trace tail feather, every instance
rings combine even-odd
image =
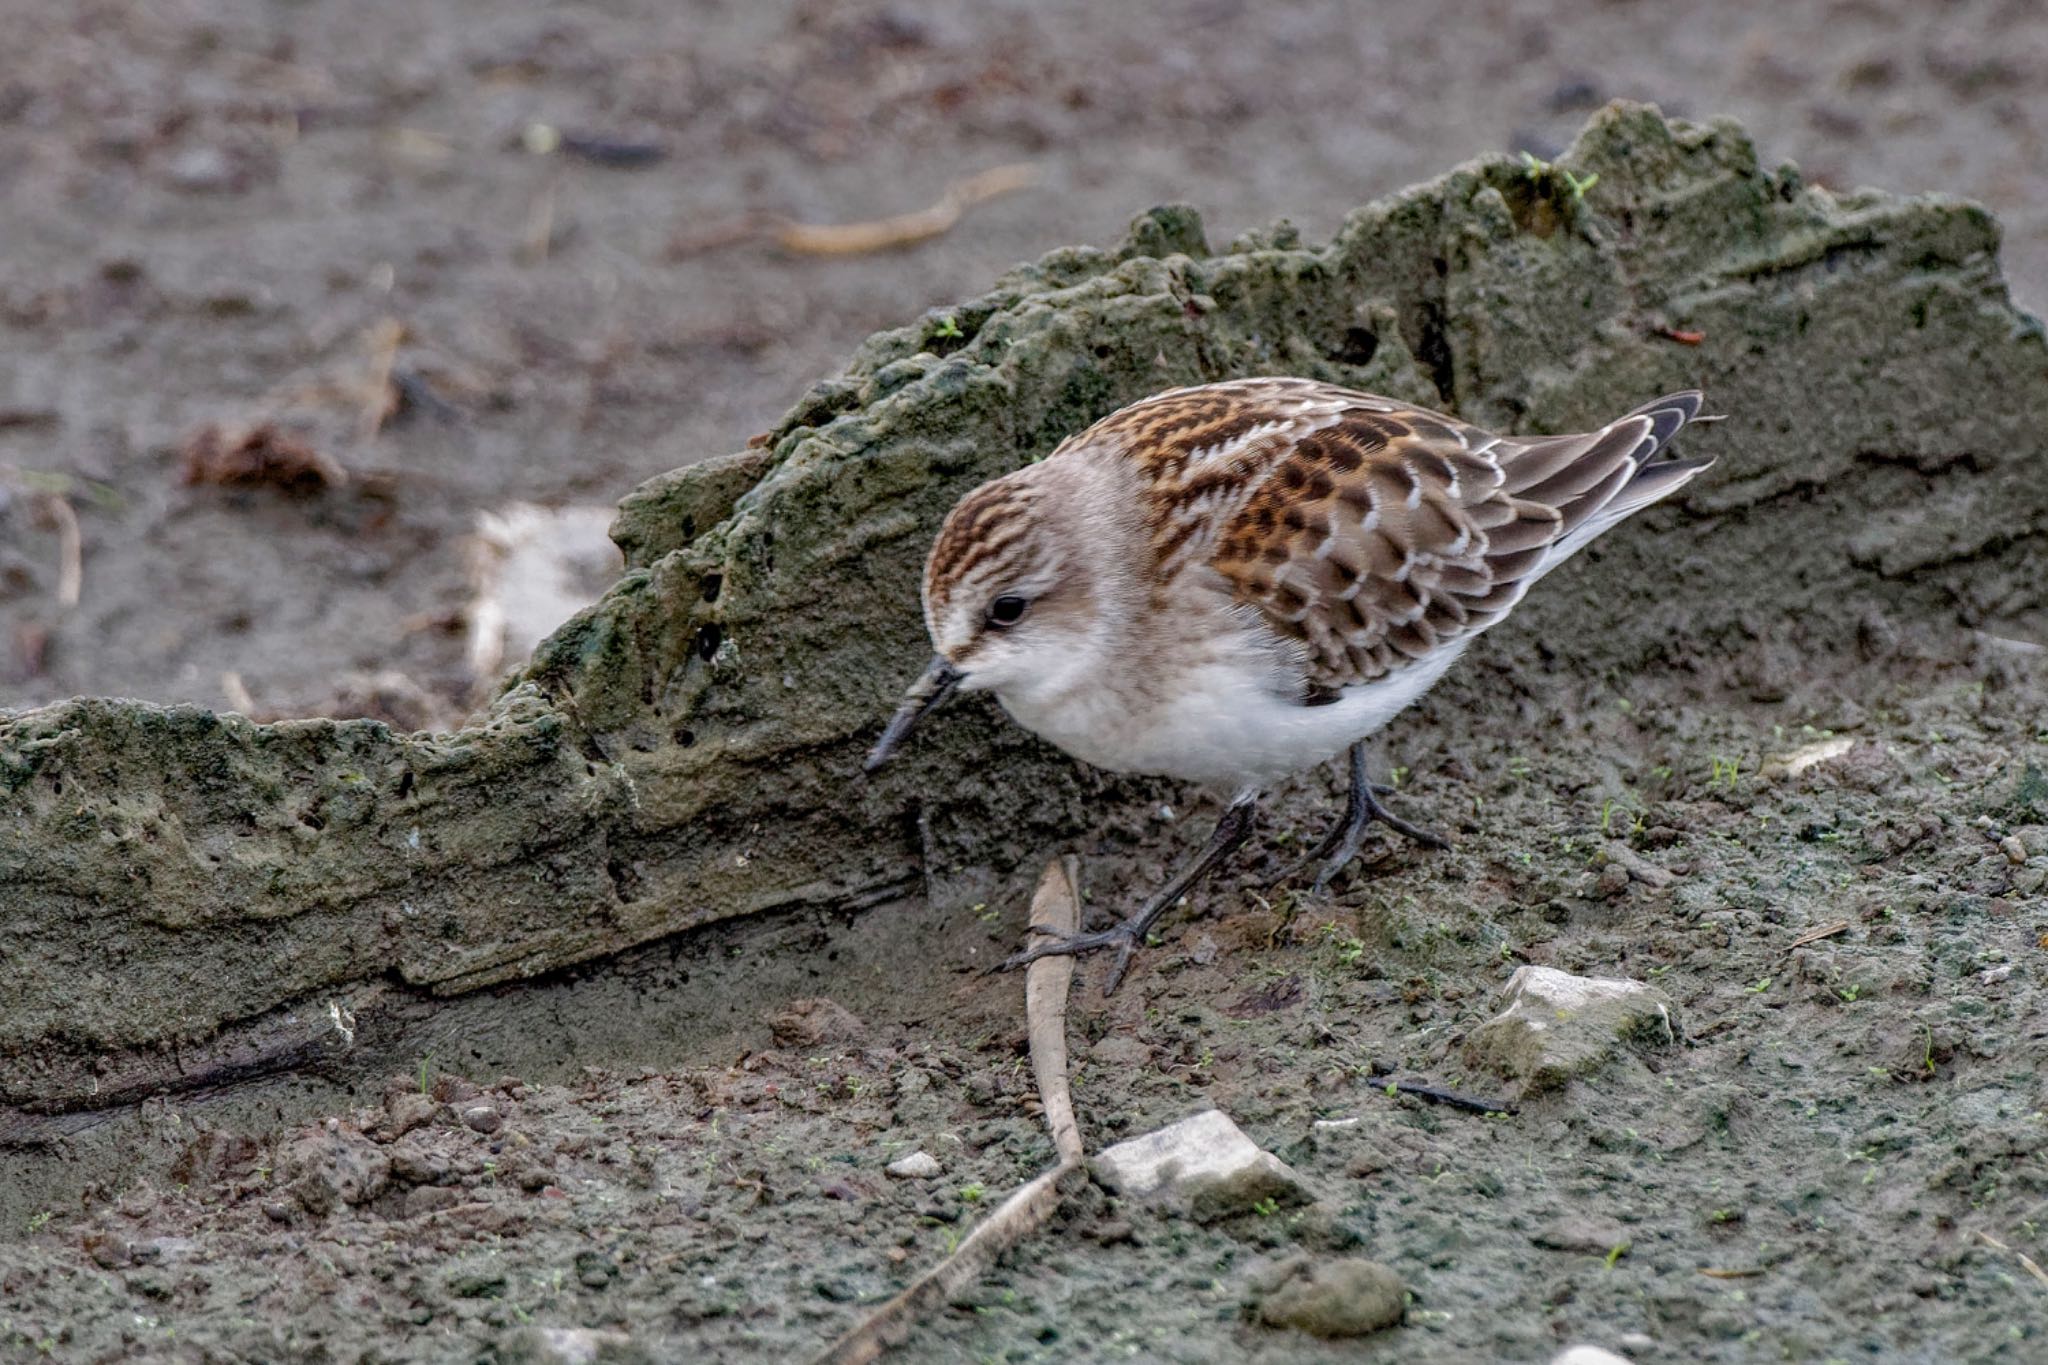
[[[1659,397],[1610,424],[1584,445],[1578,459],[1516,495],[1557,507],[1567,528],[1546,554],[1539,574],[1548,570],[1621,521],[1673,493],[1712,464],[1712,459],[1656,459],[1685,425],[1697,417],[1704,397],[1695,389]]]

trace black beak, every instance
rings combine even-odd
[[[912,729],[924,715],[940,706],[954,693],[966,675],[938,655],[910,688],[879,739],[863,763],[863,771],[871,773],[888,761]]]

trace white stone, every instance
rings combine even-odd
[[[1762,767],[1762,775],[1768,778],[1795,776],[1811,768],[1846,755],[1855,747],[1855,740],[1847,736],[1835,736],[1811,743],[1783,755],[1775,756],[1765,761]]]
[[[1518,969],[1504,987],[1504,996],[1510,1008],[1520,1004],[1547,1008],[1560,1013],[1578,1012],[1604,1001],[1660,994],[1643,982],[1623,978],[1582,977],[1550,967],[1530,965]]]
[[[593,1365],[605,1348],[622,1348],[631,1346],[631,1338],[624,1333],[613,1329],[544,1327],[531,1328],[520,1334],[519,1346],[524,1349],[518,1358],[550,1365]]]
[[[941,1174],[942,1168],[936,1158],[919,1149],[885,1166],[886,1174],[900,1179],[929,1178]]]
[[[1679,1035],[1673,1004],[1664,993],[1644,983],[1626,979],[1581,977],[1549,967],[1525,966],[1516,971],[1504,989],[1505,1010],[1473,1031],[1466,1045],[1467,1061],[1522,1080],[1525,1094],[1554,1088],[1606,1065],[1626,1043],[1675,1044]]]
[[[1581,1344],[1570,1347],[1553,1358],[1551,1365],[1632,1365],[1626,1358],[1599,1347]]]
[[[1215,1109],[1198,1113],[1155,1132],[1122,1142],[1100,1153],[1091,1164],[1096,1180],[1115,1194],[1172,1205],[1202,1219],[1223,1217],[1250,1209],[1267,1200],[1282,1203],[1304,1202],[1310,1197],[1298,1173],[1251,1141],[1230,1118]]]

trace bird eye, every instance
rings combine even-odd
[[[989,625],[997,629],[1005,629],[1018,623],[1025,615],[1029,604],[1025,598],[1017,595],[1004,595],[994,600],[988,609],[987,620]]]

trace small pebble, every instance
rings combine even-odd
[[[496,1132],[501,1126],[503,1120],[497,1110],[487,1105],[473,1105],[462,1110],[462,1119],[465,1125],[475,1131],[487,1134]]]
[[[239,188],[239,177],[233,161],[225,151],[218,147],[203,146],[186,149],[174,156],[164,170],[170,185],[180,190],[196,193],[224,192]]]
[[[577,1276],[580,1283],[588,1288],[603,1289],[609,1284],[615,1272],[609,1260],[600,1253],[585,1252],[579,1254],[576,1259]]]
[[[2010,863],[2015,865],[2024,864],[2028,855],[2025,845],[2020,838],[2014,835],[2008,835],[1998,845]]]
[[[901,1179],[918,1179],[935,1177],[942,1173],[942,1167],[934,1157],[920,1149],[885,1166],[886,1174]]]

